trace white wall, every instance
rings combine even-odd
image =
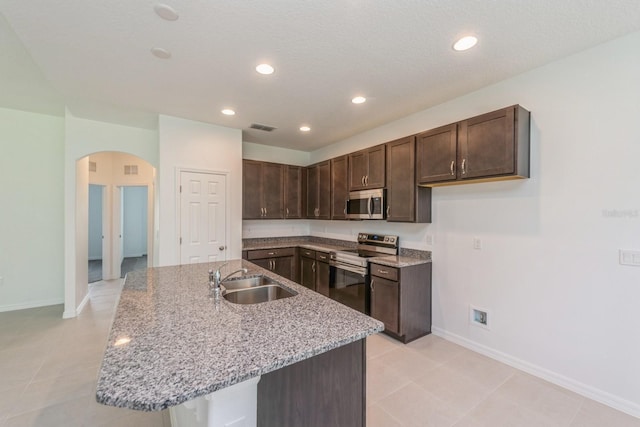
[[[62,168],[64,151],[64,119],[59,117],[0,108],[0,195],[2,206],[0,210],[0,286],[0,311],[63,303],[64,288],[63,229],[63,213],[64,177]]]
[[[123,214],[122,218],[123,222],[123,257],[138,257],[147,254],[147,207],[148,203],[147,194],[147,187],[133,186],[135,187],[123,187]]]
[[[103,238],[102,234],[103,210],[103,186],[89,184],[89,193],[88,230],[88,256],[89,260],[102,260],[102,248]]]
[[[311,221],[311,234],[352,239],[357,230],[385,231],[400,234],[402,244],[425,245],[427,235],[433,236],[433,331],[640,417],[640,341],[638,337],[638,303],[640,299],[640,268],[618,265],[618,249],[640,250],[640,193],[638,189],[638,160],[640,156],[640,127],[636,126],[640,111],[640,33],[635,33],[357,136],[311,154],[311,163],[517,103],[531,111],[531,179],[437,188],[433,190],[433,224],[420,226],[369,222],[350,224]],[[491,330],[480,329],[469,324],[469,304],[491,310]],[[473,237],[482,238],[482,250],[472,248]]]
[[[283,148],[267,146],[248,142],[243,142],[242,155],[243,159],[251,160],[266,161],[270,162],[301,166],[306,166],[310,164],[310,153],[308,152]]]
[[[228,239],[228,259],[241,258],[242,214],[242,138],[240,130],[223,127],[200,122],[160,115],[159,120],[159,153],[160,158],[159,179],[159,206],[161,211],[158,237],[160,246],[159,253],[159,265],[179,265],[179,234],[178,219],[179,212],[177,180],[178,169],[205,171],[227,172],[227,193],[229,197],[228,220],[230,233]]]
[[[155,167],[158,163],[158,140],[157,131],[118,125],[75,117],[67,110],[65,115],[64,156],[64,218],[65,300],[65,311],[63,315],[66,318],[75,316],[80,305],[85,301],[88,292],[87,283],[87,255],[86,248],[88,239],[87,232],[87,190],[89,181],[88,172],[85,180],[85,172],[88,168],[88,154],[104,151],[115,151],[132,154],[145,160]]]

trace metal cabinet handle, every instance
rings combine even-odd
[[[345,215],[347,215],[347,211],[348,203],[349,199],[346,199],[345,202],[345,206],[344,211],[343,211]]]
[[[264,208],[265,216],[267,215],[267,208]]]
[[[277,253],[273,252],[269,252],[266,254],[270,255],[274,255]]]
[[[387,274],[390,273],[386,270],[378,269],[377,272],[381,274]]]
[[[315,260],[312,264],[312,271],[315,272],[315,263],[316,265]]]
[[[368,175],[365,175],[365,185],[368,186],[369,184],[369,179]]]
[[[374,292],[374,281],[372,278],[370,285],[371,292]]]
[[[456,161],[452,160],[450,166],[450,174],[453,175],[455,174],[454,166]]]
[[[462,173],[463,175],[466,174],[466,158],[464,158],[462,162]]]
[[[364,186],[365,185],[364,182],[364,174],[361,178],[361,185]]]
[[[290,209],[286,208],[286,216],[289,216],[289,210]]]
[[[388,205],[386,211],[386,215],[389,216],[390,210],[390,205]]]

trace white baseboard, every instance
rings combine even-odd
[[[89,294],[87,293],[81,302],[78,306],[76,310],[76,316],[80,314],[83,309],[88,302],[89,300]]]
[[[628,414],[632,416],[640,418],[640,404],[633,402],[562,375],[505,353],[496,350],[440,328],[436,327],[432,327],[433,334],[460,345],[471,350],[543,379],[559,386]]]
[[[32,301],[23,303],[16,304],[12,304],[0,306],[0,312],[3,312],[34,308],[54,305],[63,304],[65,299],[61,298],[54,298],[52,299]]]
[[[75,309],[70,309],[72,310],[65,310],[63,313],[63,319],[67,319],[76,317],[77,315],[77,313]]]

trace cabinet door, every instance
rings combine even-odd
[[[307,168],[307,174],[306,205],[306,217],[315,219],[317,214],[318,196],[318,168],[316,164]]]
[[[331,207],[331,219],[337,220],[346,219],[346,201],[348,197],[348,160],[347,156],[342,156],[331,160],[331,192],[332,196]]]
[[[365,180],[366,188],[370,189],[373,188],[381,188],[385,187],[385,180],[386,176],[385,172],[386,164],[386,147],[384,144],[368,149],[368,168]]]
[[[415,202],[416,186],[414,173],[415,169],[415,141],[414,137],[409,137],[387,143],[387,162],[388,166],[387,181],[387,221],[399,221],[410,222],[415,221]]]
[[[371,277],[371,316],[384,323],[385,329],[400,335],[399,326],[399,283],[377,277]]]
[[[283,199],[284,201],[283,186],[284,182],[283,177],[283,165],[271,163],[263,163],[262,177],[264,218],[271,219],[277,219],[284,218]]]
[[[317,292],[328,297],[330,288],[329,284],[330,278],[330,267],[327,262],[317,261],[316,264],[316,281],[315,283]]]
[[[458,178],[463,179],[486,177],[508,174],[513,174],[515,170],[515,140],[514,121],[515,107],[508,108],[489,113],[460,122],[458,139],[459,143],[458,152]]]
[[[300,284],[310,289],[315,290],[315,279],[316,269],[315,267],[316,263],[315,259],[304,257],[300,257]]]
[[[418,184],[424,184],[438,182],[455,180],[457,167],[456,163],[457,145],[457,124],[453,124],[445,126],[422,133],[417,135],[416,139],[417,161],[416,175]]]
[[[349,190],[352,191],[366,188],[364,181],[364,179],[368,171],[368,154],[366,150],[362,150],[354,153],[349,154],[348,166],[349,174]]]
[[[318,164],[318,212],[317,219],[330,219],[331,201],[331,165],[329,160]]]
[[[287,165],[285,168],[284,197],[284,218],[295,219],[302,218],[302,174],[303,168],[296,166],[291,166]]]
[[[266,259],[262,259],[252,260],[251,262],[259,266],[260,267],[271,271],[271,263],[272,259],[268,258],[264,258]]]
[[[263,217],[262,202],[262,162],[243,160],[243,219],[260,219]]]
[[[273,267],[272,271],[277,274],[287,279],[292,280],[293,274],[293,257],[282,257],[278,258],[273,258]]]

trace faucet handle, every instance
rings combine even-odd
[[[209,276],[209,281],[210,283],[214,281],[214,271],[211,269],[210,268],[208,272]]]

